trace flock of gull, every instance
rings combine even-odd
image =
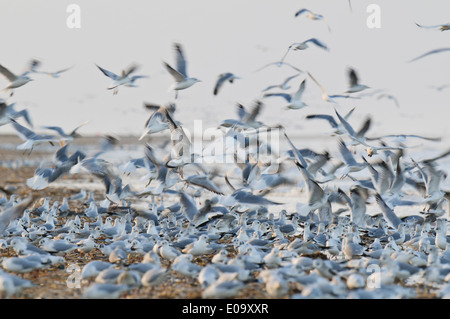
[[[251,108],[238,103],[236,118],[223,120],[218,126],[223,138],[206,146],[200,154],[195,152],[178,116],[175,102],[162,105],[144,103],[151,114],[143,125],[141,157],[115,162],[107,159],[120,145],[120,140],[106,135],[97,146],[87,149],[76,143],[84,123],[69,132],[58,126],[46,126],[38,133],[27,109],[19,110],[7,100],[36,74],[46,74],[56,78],[71,68],[53,72],[41,72],[41,63],[33,59],[25,73],[17,75],[0,65],[0,72],[9,82],[5,90],[10,95],[0,103],[0,125],[11,125],[24,142],[17,146],[25,159],[42,146],[51,146],[54,153],[51,160],[39,162],[33,176],[25,180],[28,195],[20,196],[13,187],[0,183],[0,250],[12,254],[1,258],[0,293],[5,298],[20,297],[23,289],[41,289],[31,280],[23,278],[24,274],[67,264],[67,255],[76,252],[85,257],[96,250],[103,258],[86,262],[79,274],[83,298],[119,298],[132,291],[151,289],[169,282],[175,274],[192,279],[203,298],[232,298],[238,296],[250,285],[260,285],[262,293],[271,298],[421,298],[419,287],[426,287],[430,297],[450,298],[450,253],[447,232],[450,193],[441,187],[447,174],[440,164],[450,153],[446,151],[429,158],[414,158],[410,153],[410,140],[421,140],[425,143],[439,143],[440,138],[401,134],[372,137],[368,136],[372,121],[369,115],[363,123],[355,123],[352,117],[355,108],[344,113],[338,99],[363,99],[359,92],[373,90],[361,82],[354,68],[348,70],[349,86],[343,94],[329,95],[313,75],[284,61],[292,51],[322,49],[328,52],[330,48],[320,40],[313,38],[290,45],[281,60],[264,66],[285,67],[294,72],[284,82],[267,87]],[[279,99],[280,104],[296,115],[311,104],[302,100],[306,81],[312,80],[321,91],[323,100],[330,104],[330,112],[322,114],[307,114],[306,121],[324,121],[328,123],[335,148],[329,151],[305,148],[289,137],[289,128],[282,125],[270,127],[258,120],[267,99]],[[182,98],[179,93],[201,81],[188,75],[185,56],[181,43],[174,45],[176,66],[163,62],[163,66],[174,79],[172,87],[176,99]],[[59,201],[49,197],[37,198],[35,194],[74,179],[83,178],[102,185],[95,192],[86,188]],[[138,68],[134,65],[117,74],[95,65],[112,83],[107,89],[117,94],[120,87],[134,87],[146,75],[134,75]],[[212,94],[218,95],[225,86],[244,79],[234,73],[226,72],[218,76]],[[260,137],[262,133],[277,131],[279,138],[276,142],[288,148],[274,152],[275,146]],[[304,9],[296,12],[295,18],[307,18],[328,23],[322,15]],[[202,163],[206,156],[229,155],[224,162]],[[160,132],[168,132],[163,143],[151,137]],[[15,169],[8,160],[0,160],[0,164],[9,171]],[[224,154],[214,153],[218,145],[223,145]],[[443,31],[450,28],[444,25],[433,27]],[[132,254],[139,256],[138,261],[129,259]],[[384,93],[379,98],[395,98]],[[293,202],[286,207],[283,198]]]

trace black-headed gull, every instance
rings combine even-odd
[[[177,43],[174,44],[176,55],[176,69],[171,66],[167,63],[163,61],[163,64],[167,70],[172,76],[176,82],[168,89],[175,90],[176,95],[174,96],[177,97],[178,95],[177,91],[186,89],[190,87],[196,83],[202,81],[198,79],[193,77],[188,77],[186,70],[186,61],[183,50],[181,45]]]

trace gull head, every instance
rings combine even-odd
[[[372,157],[375,152],[374,151],[372,147],[367,147],[366,150],[369,157]]]

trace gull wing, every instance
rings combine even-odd
[[[302,95],[303,95],[304,89],[305,91],[306,79],[304,79],[300,85],[299,88],[295,94],[294,93],[293,99],[296,100],[300,100]]]
[[[291,102],[291,95],[290,95],[286,93],[267,93],[263,95],[265,96],[263,97],[271,97],[276,96],[284,98],[287,102]]]
[[[337,128],[338,126],[337,122],[335,120],[332,116],[324,114],[312,114],[306,116],[306,119],[322,119],[328,121],[330,125],[334,128]]]
[[[398,227],[402,222],[401,220],[395,213],[385,202],[379,194],[376,194],[376,200],[382,211],[383,216],[387,222],[389,226],[394,227],[392,228],[398,229]]]
[[[343,140],[339,138],[339,151],[345,163],[350,166],[355,165],[357,164],[352,154],[348,149]]]
[[[16,80],[17,78],[17,76],[15,75],[6,68],[4,66],[0,65],[0,73],[7,78],[11,82]]]
[[[195,203],[191,197],[183,192],[179,192],[180,198],[180,202],[184,209],[183,210],[184,214],[190,222],[194,222],[195,218],[199,213],[199,211]]]
[[[195,185],[206,189],[211,192],[221,195],[224,195],[222,191],[206,176],[202,175],[191,175],[193,176],[189,176],[186,180],[189,184]]]
[[[104,75],[114,80],[120,79],[119,78],[119,76],[114,73],[103,68],[97,65],[96,65]]]
[[[306,12],[310,13],[311,11],[307,9],[301,9],[299,10],[295,13],[295,17],[297,17]]]
[[[342,117],[336,109],[335,108],[335,113],[336,113],[340,121],[351,137],[356,137],[355,131],[354,130],[350,124]]]
[[[425,53],[409,61],[409,63],[416,61],[430,55],[442,52],[449,51],[450,51],[450,48],[441,48],[439,49],[435,49]]]
[[[176,57],[176,61],[177,71],[185,77],[187,77],[186,66],[186,59],[185,61],[183,50],[181,45],[177,43],[175,43]]]
[[[181,73],[176,70],[167,63],[165,62],[163,62],[163,64],[166,68],[167,70],[172,76],[175,80],[177,82],[181,82],[185,81],[186,77]]]
[[[348,71],[349,83],[351,88],[352,87],[358,85],[358,77],[355,70],[351,68]]]
[[[325,50],[329,51],[329,49],[327,45],[326,45],[321,41],[315,38],[313,38],[306,40],[304,43],[312,42],[313,43],[319,47],[323,48]]]
[[[220,74],[214,88],[213,94],[216,95],[218,94],[219,90],[225,82],[233,77],[233,74],[231,73],[223,73],[225,74]]]

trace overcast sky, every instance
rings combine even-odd
[[[142,106],[143,101],[158,103],[174,101],[174,93],[167,91],[173,80],[162,65],[162,61],[175,65],[173,42],[182,43],[188,62],[187,73],[203,81],[178,94],[176,118],[189,128],[195,120],[204,120],[204,126],[214,126],[226,118],[235,118],[237,101],[249,107],[266,86],[280,82],[294,73],[291,69],[272,67],[256,72],[263,65],[280,59],[290,44],[316,36],[330,47],[329,53],[313,46],[304,51],[291,51],[285,60],[303,70],[311,72],[331,94],[343,93],[348,86],[347,67],[354,67],[362,81],[374,90],[382,89],[399,99],[400,107],[396,108],[392,100],[369,97],[359,100],[340,100],[337,109],[344,113],[352,107],[357,107],[352,122],[357,128],[366,116],[373,116],[373,125],[369,135],[392,133],[421,133],[435,136],[450,135],[448,122],[450,89],[439,92],[429,87],[450,83],[449,51],[407,64],[411,59],[433,49],[449,46],[450,31],[444,32],[419,28],[414,24],[432,25],[450,22],[450,1],[352,1],[352,11],[347,0],[276,1],[262,0],[123,1],[1,0],[0,5],[0,28],[2,32],[2,50],[0,63],[16,73],[21,72],[31,58],[41,59],[43,71],[53,71],[71,66],[75,66],[57,80],[40,74],[33,75],[34,81],[18,89],[8,101],[17,103],[16,109],[28,108],[36,127],[43,125],[58,125],[68,130],[85,121],[91,121],[80,132],[91,134],[140,134],[149,113]],[[284,99],[267,97],[260,119],[268,124],[282,123],[291,131],[300,134],[322,134],[328,130],[326,123],[305,121],[306,115],[319,112],[333,114],[333,105],[322,101],[318,87],[308,78],[304,98],[309,107],[299,110],[283,111]],[[96,68],[95,63],[116,73],[133,63],[141,65],[138,73],[150,76],[138,82],[140,88],[121,88],[115,97],[106,88],[111,82]],[[218,74],[231,71],[243,78],[225,86],[217,97],[212,92]],[[81,29],[67,28],[67,5],[77,3],[81,9]],[[369,29],[366,23],[368,17],[367,6],[375,2],[381,9],[381,28]],[[295,11],[305,7],[326,17],[332,32],[320,21],[312,21],[303,16],[294,18]],[[306,75],[301,74],[288,92],[294,91]],[[0,133],[13,132],[11,126],[2,126]],[[6,81],[0,77],[0,87],[6,86]]]

